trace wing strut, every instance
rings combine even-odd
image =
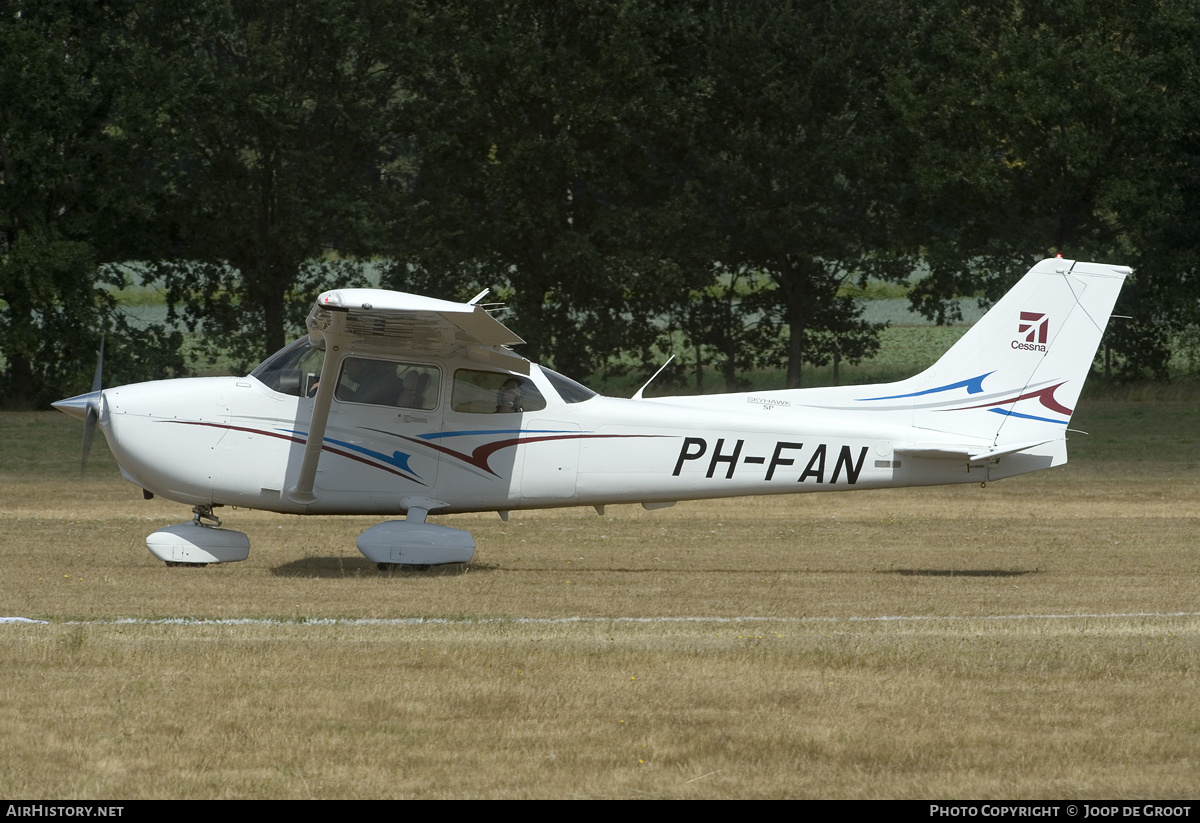
[[[321,453],[330,410],[343,360],[346,355],[341,335],[332,332],[344,328],[344,312],[339,312],[332,328],[325,331],[326,354],[323,362],[311,418],[303,457],[296,484],[287,491],[288,497],[297,503],[310,504],[317,500],[314,492],[315,478]]]

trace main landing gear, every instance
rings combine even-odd
[[[387,563],[380,562],[376,564],[378,570],[382,572],[388,572],[401,569],[422,572],[428,571],[431,567],[429,564],[409,564]]]
[[[466,531],[427,523],[426,518],[430,508],[446,505],[437,501],[410,498],[403,501],[407,510],[406,520],[390,521],[373,526],[357,538],[356,544],[361,553],[376,564],[382,572],[396,566],[424,571],[434,565],[470,563],[476,546],[473,537]]]

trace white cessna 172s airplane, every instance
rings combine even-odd
[[[660,398],[609,398],[525,359],[508,347],[523,342],[474,301],[459,303],[385,290],[351,289],[323,292],[307,319],[308,334],[265,361],[248,376],[166,380],[94,391],[53,405],[87,422],[85,445],[98,424],[127,479],[153,494],[193,506],[194,520],[160,529],[146,539],[151,553],[172,565],[243,561],[250,551],[247,535],[220,527],[213,509],[227,505],[298,514],[407,515],[375,526],[357,538],[358,549],[382,569],[394,564],[416,566],[470,562],[476,545],[468,532],[427,522],[428,514],[521,509],[639,502],[649,510],[683,500],[752,495],[985,482],[1065,464],[1067,426],[1128,268],[1050,258],[1039,263],[934,365],[911,379],[885,384]]]

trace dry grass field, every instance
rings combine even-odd
[[[372,519],[304,518],[222,509],[224,523],[251,536],[248,562],[205,568],[167,568],[144,549],[146,533],[189,516],[185,506],[140,498],[99,442],[87,480],[78,480],[79,423],[55,413],[0,415],[0,614],[47,621],[0,625],[0,795],[12,798],[641,797],[1195,798],[1200,788],[1200,402],[1085,401],[1073,425],[1092,434],[1071,437],[1072,463],[1059,470],[989,485],[686,503],[663,511],[611,506],[604,517],[584,509],[437,519],[473,531],[479,545],[475,563],[462,573],[379,573],[352,545]]]

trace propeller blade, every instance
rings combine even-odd
[[[98,358],[92,386],[92,393],[97,392],[101,390],[102,384],[102,375],[105,339],[102,335],[99,351]]]
[[[81,475],[85,474],[99,412],[99,405],[101,401],[102,379],[104,348],[104,339],[102,336],[92,388],[92,393],[96,399],[88,402],[85,419],[81,464]]]
[[[81,475],[86,473],[86,469],[98,415],[96,407],[89,404],[86,412],[81,462]]]

